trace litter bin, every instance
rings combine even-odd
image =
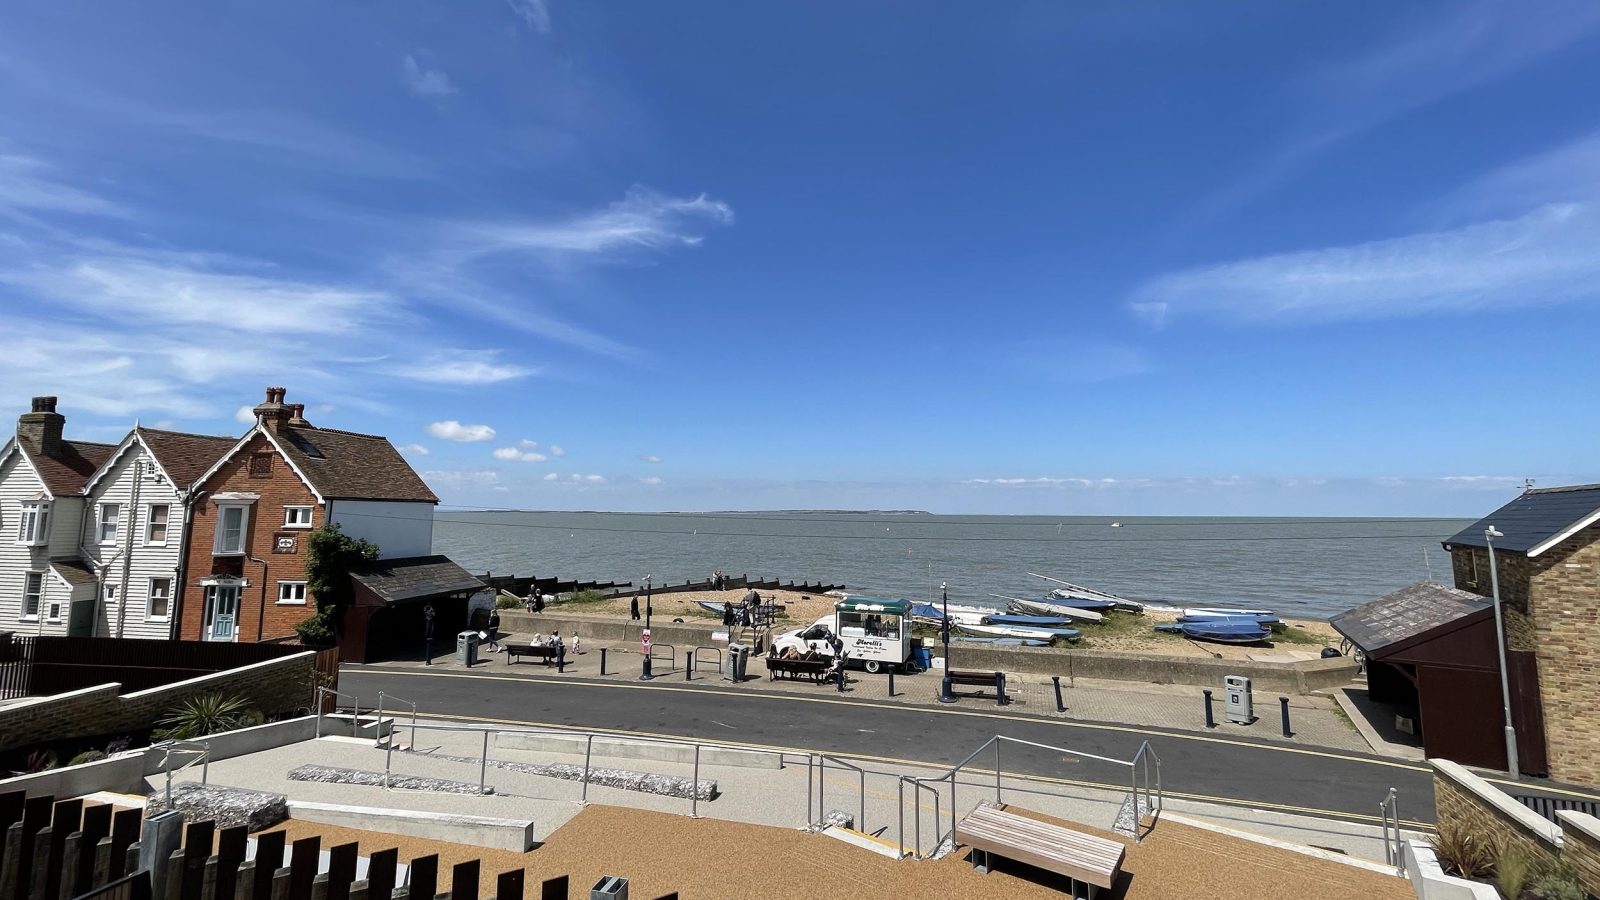
[[[590,900],[628,900],[628,879],[617,876],[603,876],[592,888],[590,894]]]
[[[1244,676],[1230,675],[1224,677],[1225,701],[1225,713],[1228,721],[1239,724],[1251,724],[1254,720],[1252,691],[1250,678]]]
[[[738,683],[745,681],[751,647],[741,643],[730,643],[727,649],[727,657],[725,679]]]
[[[469,630],[458,633],[456,649],[457,660],[467,667],[475,665],[477,661],[477,651],[480,641],[478,632]]]

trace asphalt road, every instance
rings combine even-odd
[[[1099,756],[1130,760],[1146,739],[1160,758],[1162,783],[1168,795],[1292,813],[1372,821],[1388,788],[1398,788],[1406,819],[1434,821],[1431,773],[1417,764],[1345,752],[1100,723],[1082,723],[999,712],[978,700],[964,699],[958,707],[921,707],[837,698],[670,685],[583,681],[572,679],[348,668],[341,673],[340,689],[375,704],[379,690],[416,702],[421,712],[479,719],[624,731],[788,748],[950,766],[997,734]],[[1117,786],[1127,786],[1127,769],[1068,754],[1005,743],[1001,765],[1006,772]]]

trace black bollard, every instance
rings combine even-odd
[[[603,676],[607,674],[606,668],[607,654],[607,648],[602,647],[600,650],[600,672],[599,674]]]
[[[845,671],[842,663],[839,667],[837,688],[838,692],[845,692]]]
[[[1215,727],[1212,703],[1213,698],[1211,689],[1204,689],[1205,727],[1209,729]]]
[[[692,681],[692,675],[694,662],[692,654],[691,654],[684,671],[685,681]]]
[[[888,696],[892,698],[895,696],[894,682],[895,670],[892,665],[887,669],[888,677]]]
[[[1289,708],[1289,698],[1286,696],[1280,696],[1282,733],[1285,738],[1294,736],[1291,728]]]
[[[1067,712],[1067,707],[1063,700],[1060,683],[1060,676],[1052,676],[1057,712]]]
[[[1008,704],[1009,700],[1006,693],[1005,684],[1005,674],[997,671],[996,676],[996,682],[997,706],[1004,706]]]
[[[649,655],[642,656],[642,668],[641,675],[639,680],[644,681],[648,681],[653,679],[652,666],[652,659]]]
[[[557,662],[558,674],[564,674],[565,658],[565,645],[558,645]]]

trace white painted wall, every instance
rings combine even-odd
[[[95,485],[85,505],[84,544],[83,556],[101,575],[101,583],[118,585],[116,605],[97,602],[91,636],[166,639],[170,633],[170,618],[152,618],[148,604],[152,579],[170,579],[168,617],[176,609],[176,593],[182,588],[177,579],[183,548],[183,507],[176,490],[165,478],[155,477],[158,470],[142,442],[135,440],[111,465]],[[98,518],[101,503],[120,504],[118,528],[113,543],[98,543]],[[163,545],[146,543],[151,505],[168,505],[167,539]],[[145,471],[138,484],[138,503],[134,504],[136,463],[143,463]]]
[[[57,498],[52,505],[49,525],[50,533],[48,546],[29,547],[16,544],[16,534],[23,501],[37,497],[44,489],[43,484],[21,452],[10,453],[0,467],[0,629],[25,634],[66,635],[73,596],[71,588],[50,572],[48,562],[52,556],[77,557],[78,530],[81,523],[82,498]],[[30,570],[44,573],[39,620],[25,620],[21,617],[25,576]],[[47,613],[52,603],[60,604],[60,621],[49,621]]]
[[[340,525],[345,534],[371,541],[379,547],[381,558],[390,559],[431,555],[434,508],[432,503],[379,501],[330,500],[330,521]]]

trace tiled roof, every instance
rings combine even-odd
[[[1331,619],[1332,626],[1370,656],[1386,648],[1471,615],[1491,609],[1492,603],[1481,596],[1424,580],[1362,604]]]
[[[80,494],[88,480],[115,450],[115,445],[81,441],[61,441],[59,453],[52,455],[44,455],[26,439],[17,438],[17,446],[27,455],[51,494],[55,496],[68,496]]]
[[[410,602],[482,590],[487,587],[483,582],[443,555],[380,560],[365,564],[352,572],[352,578],[388,604]]]
[[[138,427],[136,431],[162,468],[174,482],[174,487],[187,489],[238,442],[236,437],[201,435]]]
[[[52,559],[49,564],[54,571],[71,584],[78,585],[94,585],[98,579],[89,564],[81,559]]]
[[[1600,513],[1600,485],[1590,484],[1528,490],[1513,500],[1444,542],[1446,545],[1486,547],[1484,531],[1491,525],[1506,536],[1494,539],[1495,549],[1529,553]]]
[[[286,455],[325,499],[357,499],[438,503],[438,499],[389,441],[383,437],[329,429],[285,425],[278,429],[276,436]]]

